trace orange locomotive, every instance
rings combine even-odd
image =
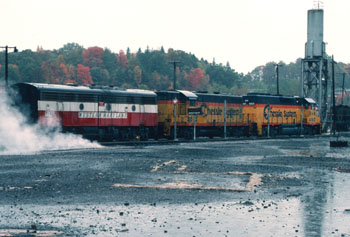
[[[304,98],[275,95],[251,93],[243,97],[244,114],[250,114],[253,119],[252,124],[252,135],[265,136],[269,133],[271,136],[280,135],[313,134],[319,134],[321,130],[320,118],[317,114],[317,107],[315,101],[309,98]]]
[[[317,108],[316,104],[312,99],[295,97],[271,95],[267,94],[256,94],[252,93],[242,97],[236,96],[217,94],[212,94],[197,92],[197,93],[179,90],[177,91],[164,91],[156,92],[158,97],[158,129],[160,137],[174,138],[175,121],[176,123],[176,133],[177,137],[190,138],[201,136],[213,137],[216,136],[267,136],[269,133],[271,136],[280,135],[319,134],[321,126],[320,119],[317,115]],[[175,110],[176,106],[176,122],[174,117]]]
[[[176,108],[176,131],[177,137],[192,138],[195,136],[205,136],[209,137],[220,136],[224,136],[226,130],[227,136],[236,136],[249,135],[249,124],[248,117],[243,114],[242,97],[238,96],[223,95],[219,94],[197,93],[190,92],[188,91],[178,90],[176,91],[163,91],[157,92],[158,100],[158,131],[160,131],[160,136],[164,137],[173,138],[174,134],[175,120],[175,106]],[[226,115],[226,122],[225,119],[225,113]]]

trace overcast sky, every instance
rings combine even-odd
[[[27,49],[36,50],[37,46],[41,46],[45,49],[57,49],[70,42],[75,42],[87,48],[91,46],[107,47],[116,53],[129,47],[133,53],[140,48],[144,50],[147,46],[151,49],[159,49],[162,45],[165,50],[172,48],[192,53],[211,62],[214,57],[216,62],[225,64],[229,62],[232,68],[239,72],[247,73],[256,67],[272,61],[290,63],[300,57],[304,57],[304,47],[307,36],[307,10],[312,9],[314,5],[314,0],[180,0],[173,1],[167,0],[0,0],[1,6],[0,22],[1,22],[0,46],[16,46],[21,50]],[[323,0],[324,12],[324,40],[327,44],[326,52],[330,55],[334,54],[336,61],[350,63],[350,52],[349,48],[350,40],[350,0]]]

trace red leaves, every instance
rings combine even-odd
[[[123,50],[120,50],[118,56],[117,54],[117,59],[118,65],[124,68],[127,66],[127,62],[128,62],[127,58]]]
[[[89,47],[89,48],[83,51],[82,54],[83,59],[83,63],[91,68],[92,67],[101,67],[103,64],[102,58],[104,50],[102,48],[98,47]]]
[[[190,73],[186,76],[186,80],[188,85],[188,89],[193,90],[198,88],[203,81],[204,77],[204,73],[203,73],[202,69],[198,68],[194,68],[192,69],[191,69]]]
[[[78,64],[77,67],[77,82],[84,85],[93,84],[92,78],[90,72],[90,68],[81,64]]]

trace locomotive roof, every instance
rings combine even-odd
[[[19,83],[16,85],[20,85],[30,86],[35,88],[40,91],[60,92],[63,93],[78,93],[97,94],[106,93],[110,94],[131,95],[135,95],[148,96],[155,97],[156,95],[153,91],[137,89],[126,89],[114,87],[100,86],[89,86],[67,85],[52,84],[40,83]]]
[[[316,102],[311,98],[304,98],[306,101],[307,102],[311,104],[316,104]]]
[[[300,102],[299,98],[295,97],[279,95],[264,94],[254,93],[249,93],[245,96],[243,96],[244,103],[245,102],[250,102],[262,104],[279,104],[292,105],[299,104]]]
[[[263,104],[288,104],[292,105],[297,104],[297,105],[304,104],[304,105],[309,104],[316,104],[316,102],[311,98],[303,98],[296,96],[297,97],[279,95],[275,95],[258,93],[248,93],[247,95],[243,97],[244,102],[251,102]]]
[[[197,99],[198,96],[192,92],[183,90],[177,90],[188,98],[191,99]]]
[[[200,101],[205,102],[216,102],[223,103],[226,99],[227,103],[241,103],[242,101],[242,96],[235,95],[219,94],[215,94],[199,92],[195,94],[199,95],[198,96]]]
[[[183,98],[190,99],[197,99],[198,96],[194,93],[189,91],[183,90],[179,90],[173,91],[175,90],[171,90],[167,91],[157,91],[158,96],[164,97],[169,99],[170,98],[174,98],[178,96]]]

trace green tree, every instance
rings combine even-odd
[[[109,72],[105,69],[103,69],[99,67],[94,67],[90,69],[91,77],[95,84],[102,85],[109,85],[110,83],[110,77]]]
[[[69,65],[73,65],[75,66],[79,64],[82,64],[83,62],[82,52],[84,51],[84,47],[76,43],[67,43],[61,48],[57,50],[57,54],[62,54],[64,58],[65,63]]]

